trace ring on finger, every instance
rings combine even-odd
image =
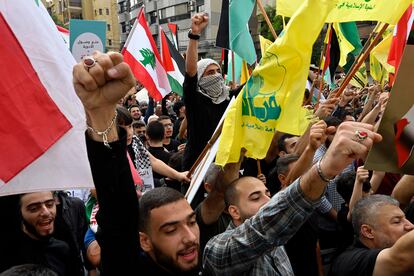
[[[358,142],[361,142],[367,139],[368,137],[368,133],[365,131],[356,130],[354,136],[355,136],[354,140]]]
[[[91,56],[86,56],[84,57],[83,58],[83,63],[85,67],[85,70],[86,68],[89,72],[89,69],[95,66],[97,62],[97,60],[96,60]]]

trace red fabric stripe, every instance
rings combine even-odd
[[[395,70],[395,74],[390,74],[390,85],[392,85],[395,79],[401,60],[405,46],[406,45],[408,28],[413,22],[409,22],[412,12],[412,6],[411,4],[404,13],[400,19],[396,27],[397,31],[393,38],[390,49],[387,61],[390,65],[394,66]]]
[[[395,123],[395,139],[394,141],[396,146],[398,162],[398,167],[401,168],[409,158],[410,154],[411,148],[408,148],[406,144],[402,141],[403,130],[409,123],[407,119],[403,118]]]
[[[168,22],[168,27],[174,35],[175,36],[177,36],[177,24],[169,23]]]
[[[151,75],[148,74],[147,70],[143,67],[141,63],[136,60],[135,57],[128,51],[129,50],[124,48],[122,52],[123,54],[124,60],[130,67],[134,75],[139,82],[147,89],[150,96],[156,101],[162,100],[162,96],[158,90],[158,89],[151,76]]]
[[[168,45],[164,31],[160,28],[161,42],[162,62],[163,60],[164,67],[167,72],[175,71],[175,69],[172,60]]]
[[[1,13],[0,14],[0,35],[1,39],[0,48],[0,60],[4,61],[3,66],[0,66],[0,131],[2,139],[0,146],[0,179],[7,183],[10,180],[44,153],[67,132],[72,128],[71,124],[62,113],[50,97],[17,39]]]

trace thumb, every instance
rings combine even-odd
[[[336,130],[336,127],[334,126],[330,126],[326,128],[326,133],[327,135],[334,134]]]

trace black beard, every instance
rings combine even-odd
[[[197,265],[192,269],[188,271],[185,271],[181,270],[181,268],[177,266],[172,258],[163,254],[158,248],[158,247],[153,244],[154,253],[155,261],[157,264],[169,272],[171,272],[176,275],[195,275],[199,270],[199,266]]]
[[[23,223],[26,230],[28,232],[39,240],[44,241],[45,241],[49,240],[52,236],[51,234],[46,236],[42,236],[38,234],[34,226],[28,223],[24,220],[23,219]]]

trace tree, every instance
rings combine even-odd
[[[51,14],[51,17],[55,24],[61,27],[64,27],[65,29],[65,26],[63,22],[61,22],[55,14]]]
[[[280,35],[283,29],[283,17],[279,15],[276,15],[276,8],[269,6],[265,6],[265,10],[268,16],[277,35]],[[321,52],[323,47],[323,42],[325,35],[322,31],[320,35],[313,46],[313,49],[311,61],[312,64],[319,65],[319,61]],[[274,42],[274,39],[269,27],[266,22],[263,15],[261,13],[259,16],[259,31],[260,35]],[[290,18],[285,18],[285,23],[288,24]]]

